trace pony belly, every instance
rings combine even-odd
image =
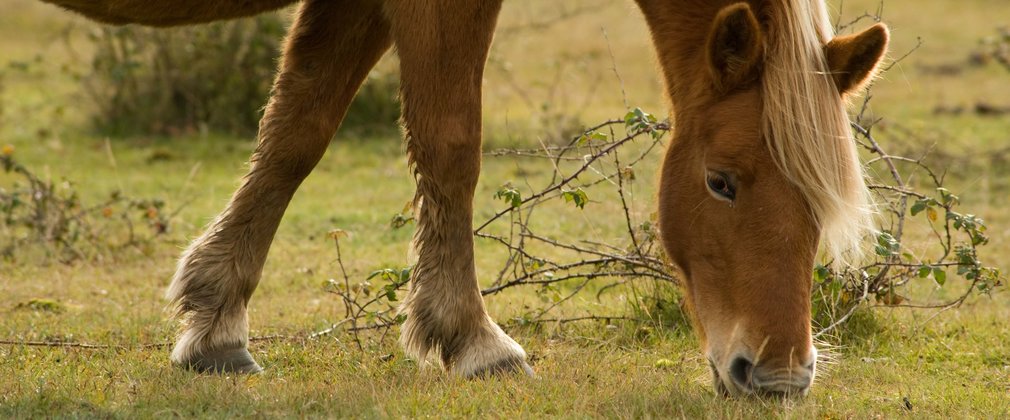
[[[295,3],[296,0],[248,0],[239,2],[224,0],[184,0],[167,2],[140,0],[41,0],[78,13],[88,18],[99,22],[119,25],[126,24],[137,24],[153,26],[171,26],[201,23],[251,16],[280,8]]]

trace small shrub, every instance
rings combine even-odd
[[[88,35],[96,50],[89,71],[82,78],[86,92],[98,107],[93,117],[94,128],[105,135],[175,135],[211,131],[243,136],[255,134],[276,73],[287,23],[280,13],[272,13],[250,18],[182,28],[100,27]],[[359,134],[395,131],[399,110],[397,98],[398,76],[393,72],[372,71],[348,112],[342,127]]]
[[[94,117],[95,127],[101,132],[114,135],[135,134],[177,134],[208,130],[240,134],[254,133],[261,115],[261,109],[270,90],[286,25],[278,14],[266,14],[257,17],[199,26],[168,29],[156,29],[132,26],[116,27],[100,27],[89,35],[96,48],[89,75],[83,78],[85,87],[99,109]]]

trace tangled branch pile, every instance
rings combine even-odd
[[[171,216],[164,211],[165,203],[158,199],[138,199],[127,197],[117,191],[98,203],[87,204],[79,197],[75,184],[67,180],[56,182],[41,177],[14,159],[14,147],[6,144],[0,152],[0,169],[14,176],[15,181],[9,189],[0,187],[0,259],[10,261],[20,259],[38,262],[53,259],[63,263],[114,255],[113,251],[145,244],[167,232]]]

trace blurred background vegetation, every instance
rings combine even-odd
[[[158,135],[177,136],[209,131],[247,137],[255,135],[265,99],[269,95],[289,20],[287,12],[264,14],[253,18],[178,28],[158,29],[133,26],[113,27],[101,26],[86,32],[94,52],[89,65],[70,71],[81,81],[89,100],[94,103],[93,126],[98,133],[118,137],[134,135]],[[398,75],[389,69],[373,71],[348,112],[343,125],[345,131],[394,133],[399,112],[397,97]],[[67,38],[75,35],[71,32],[65,32]]]

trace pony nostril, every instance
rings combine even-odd
[[[736,357],[731,364],[729,372],[732,379],[737,385],[745,389],[750,387],[753,368],[753,363],[749,360],[743,357]]]

